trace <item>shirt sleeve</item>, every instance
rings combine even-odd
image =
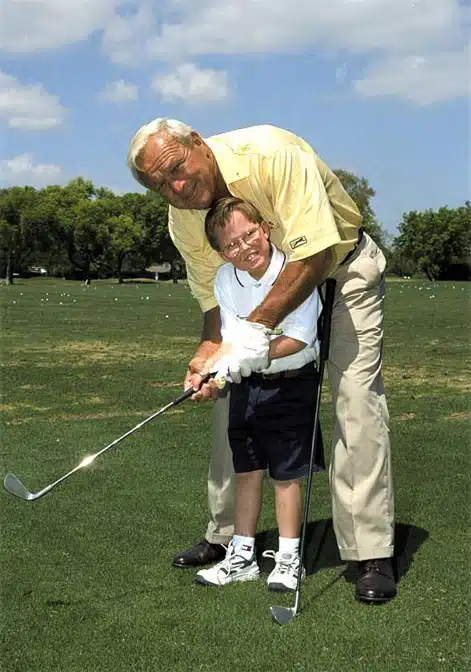
[[[218,253],[212,249],[206,237],[204,229],[204,218],[207,211],[185,211],[170,207],[168,218],[168,229],[172,241],[186,262],[187,279],[192,293],[200,305],[202,312],[206,312],[217,306],[213,290],[214,280],[218,267],[224,262]]]
[[[296,309],[288,315],[279,325],[283,331],[283,335],[289,337],[299,340],[309,346],[313,345],[317,339],[317,324],[321,309],[321,305],[317,289],[314,290],[310,296]]]
[[[217,303],[220,307],[221,321],[221,332],[222,340],[226,342],[231,342],[231,334],[233,334],[237,317],[234,304],[227,286],[226,267],[222,266],[219,270],[216,276],[214,287],[214,292]]]
[[[276,218],[275,226],[282,226],[283,236],[281,247],[286,254],[289,262],[300,260],[324,250],[340,242],[341,239],[325,187],[316,162],[315,154],[293,144],[286,144],[267,159],[265,187],[273,204]]]

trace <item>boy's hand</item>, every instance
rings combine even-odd
[[[228,354],[221,357],[214,365],[211,370],[211,373],[214,373],[214,381],[217,386],[218,390],[223,390],[228,382],[233,382],[229,374],[229,367],[231,359],[230,355]]]
[[[261,324],[239,319],[235,331],[233,338],[233,345],[228,366],[229,375],[233,381],[237,383],[241,382],[242,377],[247,377],[253,372],[260,371],[268,367],[269,363],[270,336],[275,333]]]

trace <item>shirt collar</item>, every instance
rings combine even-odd
[[[225,182],[228,186],[238,181],[249,177],[250,173],[248,157],[236,152],[233,148],[217,136],[214,136],[205,140],[216,158],[217,163]]]
[[[257,287],[261,285],[271,287],[278,278],[284,266],[286,259],[286,255],[273,245],[270,243],[272,251],[272,255],[269,266],[263,276],[258,280],[252,277],[248,272],[238,270],[234,267],[235,276],[239,284],[243,287]]]

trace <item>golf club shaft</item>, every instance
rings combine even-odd
[[[124,434],[93,455],[87,457],[70,471],[45,488],[44,494],[68,478],[73,474],[91,463],[99,456],[116,445],[130,435],[161,414],[163,413],[176,404],[172,402],[153,414]],[[185,399],[195,391],[189,390],[190,394],[185,393]],[[183,398],[179,397],[180,401],[183,401]]]
[[[193,388],[188,388],[177,398],[144,420],[96,453],[85,458],[76,466],[70,471],[55,481],[36,493],[30,493],[14,475],[9,473],[5,476],[4,486],[13,494],[27,500],[34,500],[39,499],[79,470],[93,462],[96,458],[151,421],[172,407],[175,407],[194,394],[196,390]],[[201,385],[209,380],[213,374],[209,374],[202,380]]]
[[[331,279],[327,279],[325,285],[325,296],[323,305],[322,330],[320,345],[319,366],[319,385],[315,408],[313,434],[305,499],[304,506],[301,539],[300,552],[301,564],[302,564],[305,552],[307,524],[309,510],[313,470],[315,451],[319,430],[319,424],[321,395],[325,366],[329,356],[329,352],[331,324],[336,282]],[[300,598],[300,592],[302,573],[300,568],[297,579],[296,595],[294,609],[296,613],[299,606]]]

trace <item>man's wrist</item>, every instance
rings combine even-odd
[[[250,315],[247,319],[248,322],[255,324],[259,324],[266,328],[271,330],[275,328],[277,323],[276,316],[267,315],[267,311],[259,311],[257,307]]]
[[[221,345],[221,342],[207,341],[202,341],[198,347],[189,363],[189,370],[195,373],[202,371],[205,367],[207,361],[217,353]]]

